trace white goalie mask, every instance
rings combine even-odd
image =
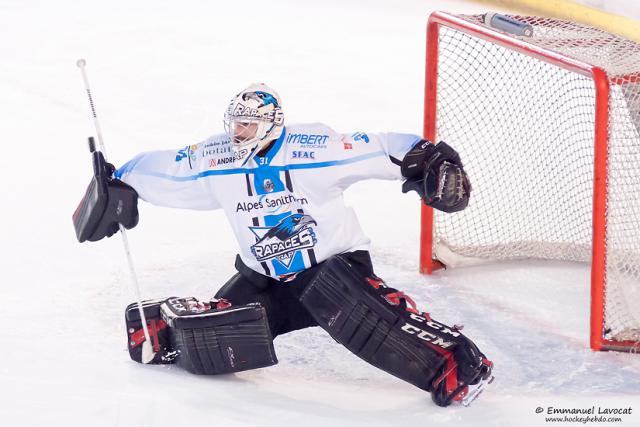
[[[234,97],[231,101],[225,113],[224,122],[226,131],[236,152],[242,152],[249,153],[251,157],[258,152],[270,142],[280,137],[284,126],[284,117],[281,107],[281,101],[279,96],[275,91],[264,84],[252,84]]]

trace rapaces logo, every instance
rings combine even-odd
[[[272,227],[249,227],[256,237],[258,242],[251,246],[251,251],[258,261],[263,261],[274,258],[281,262],[285,267],[289,268],[296,252],[299,250],[313,247],[317,242],[315,233],[311,225],[317,225],[317,223],[311,216],[303,214],[297,213],[283,218],[279,223]]]
[[[241,103],[238,103],[235,108],[232,114],[235,117],[260,117],[261,113],[257,109]]]
[[[195,162],[197,157],[196,153],[198,146],[196,145],[190,145],[178,151],[175,158],[175,162],[179,162],[187,158],[189,162],[189,167],[192,168]]]
[[[269,94],[270,99],[266,99],[265,106],[271,104],[275,107],[265,111],[264,107],[257,109],[242,103],[238,103],[232,113],[232,116],[239,118],[241,117],[256,118],[262,118],[277,125],[280,125],[284,123],[284,116],[281,110],[277,105],[274,98]]]

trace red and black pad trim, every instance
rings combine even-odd
[[[155,319],[148,321],[147,327],[150,337],[152,341],[153,347],[154,352],[160,352],[160,344],[158,336],[159,332],[167,327],[167,325],[164,321]],[[132,347],[136,347],[142,344],[145,340],[144,329],[141,327],[140,329],[136,330],[130,335],[129,346]]]
[[[319,325],[335,339],[359,357],[371,364],[426,391],[430,391],[432,383],[447,361],[444,357],[413,334],[408,333],[402,329],[407,320],[402,313],[406,311],[390,304],[378,295],[373,286],[362,286],[368,281],[349,266],[348,262],[339,255],[331,258],[324,263],[316,277],[306,288],[300,300]]]
[[[490,373],[483,370],[480,359],[484,357],[470,340],[460,333],[458,329],[437,322],[426,313],[419,313],[412,300],[400,291],[386,286],[382,280],[376,277],[360,275],[343,255],[337,255],[325,261],[314,279],[306,288],[300,300],[319,325],[335,339],[365,361],[432,394],[434,402],[441,406],[447,406],[455,399],[462,399],[467,391],[467,386],[476,384]]]
[[[152,343],[155,356],[150,364],[167,364],[174,363],[176,352],[171,346],[166,322],[161,319],[160,312],[160,306],[167,299],[164,298],[160,299],[142,301],[143,309],[147,322],[147,326]],[[130,303],[125,310],[125,320],[127,331],[128,348],[131,359],[142,364],[142,344],[145,340],[144,332],[137,303]]]
[[[432,346],[433,349],[441,354],[447,360],[442,369],[442,373],[433,381],[432,397],[433,401],[439,406],[448,406],[454,400],[461,400],[468,390],[468,385],[464,384],[462,385],[458,384],[457,365],[454,359],[452,352],[439,348],[430,344],[426,344]]]
[[[423,344],[429,347],[442,356],[446,361],[442,369],[442,373],[433,381],[432,388],[432,395],[434,402],[440,406],[448,406],[452,400],[461,400],[468,390],[468,386],[459,387],[457,373],[457,366],[452,352],[446,349],[425,341]],[[388,287],[382,279],[374,275],[365,278],[366,282],[382,296],[389,304],[402,308],[408,312],[416,315],[427,322],[433,322],[429,314],[425,312],[419,312],[413,299],[403,292]]]

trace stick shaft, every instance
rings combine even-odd
[[[146,341],[151,345],[151,341],[143,308],[140,288],[131,254],[126,231],[123,225],[119,223],[119,228],[122,238],[122,240],[129,268],[132,286],[135,294],[137,305],[141,320]]]
[[[81,71],[82,76],[87,94],[91,110],[94,124],[96,131],[100,149],[106,159],[108,157],[102,134],[101,128],[96,112],[93,100],[89,83],[84,64],[83,61],[82,65],[78,65]]]
[[[118,224],[130,272],[131,282],[135,295],[143,330],[147,345],[152,345],[150,335],[148,330],[146,318],[143,307],[139,283],[130,251],[126,230],[122,224]],[[101,151],[106,159],[107,155],[99,121],[96,112],[85,67],[86,63],[85,60],[78,60],[77,64],[81,71],[91,110],[99,144]]]

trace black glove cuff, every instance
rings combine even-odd
[[[410,179],[412,180],[407,180],[403,183],[402,188],[402,193],[407,193],[411,191],[416,191],[419,195],[422,200],[426,197],[424,179]]]
[[[436,150],[436,147],[428,141],[423,139],[418,142],[404,157],[401,164],[401,172],[402,176],[410,180],[415,178],[422,179],[424,176],[426,169],[426,165],[428,160]]]

